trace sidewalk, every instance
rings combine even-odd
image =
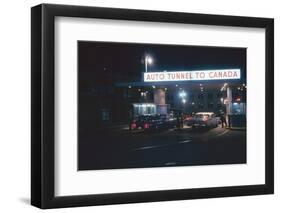
[[[246,127],[225,127],[226,129],[235,130],[239,130],[243,131],[246,130]]]

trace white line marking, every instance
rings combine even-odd
[[[144,146],[146,147],[141,147],[134,150],[142,150],[154,148],[156,146]]]
[[[164,145],[160,145],[156,146],[158,145],[154,146],[146,146],[135,149],[134,150],[134,151],[143,150],[157,148],[167,146],[167,144],[162,144]]]
[[[191,140],[185,140],[183,141],[178,142],[180,143],[187,143],[193,141]]]
[[[227,133],[228,131],[229,133],[229,130],[225,130],[225,131],[221,133],[216,135],[217,136],[221,136]]]

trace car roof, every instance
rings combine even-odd
[[[196,115],[201,114],[209,114],[210,115],[215,113],[212,112],[197,112]]]

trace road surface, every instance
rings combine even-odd
[[[79,140],[79,146],[78,159],[79,170],[106,169],[135,168],[153,167],[174,166],[203,165],[226,164],[231,164],[246,163],[246,130],[231,130],[219,127],[210,130],[200,129],[194,129],[188,128],[179,130],[175,129],[166,130],[155,132],[144,132],[140,130],[132,132],[125,126],[120,125],[113,128],[109,128],[102,131],[89,131],[80,135]]]

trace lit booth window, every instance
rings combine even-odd
[[[133,114],[134,116],[145,115],[155,115],[156,113],[156,104],[150,103],[134,103],[133,106]]]
[[[246,103],[234,102],[232,106],[232,113],[235,115],[245,115],[246,113]]]

